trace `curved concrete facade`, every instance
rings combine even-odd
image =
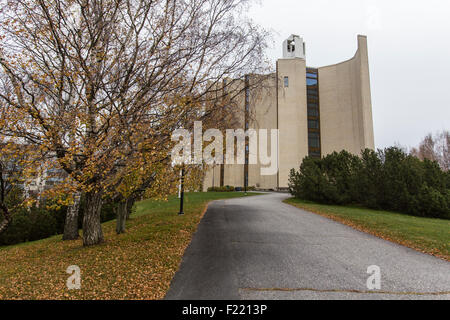
[[[245,113],[246,104],[251,115],[240,118],[239,125],[253,129],[279,129],[278,158],[278,174],[267,176],[261,175],[261,165],[250,164],[247,169],[245,165],[224,165],[222,170],[223,180],[220,179],[222,169],[218,166],[206,173],[204,189],[213,185],[218,186],[222,184],[242,187],[245,182],[245,176],[248,175],[248,186],[254,186],[260,189],[286,189],[288,185],[290,169],[298,169],[305,156],[325,156],[335,151],[339,152],[343,150],[359,155],[364,148],[374,149],[374,140],[368,54],[367,37],[359,35],[357,52],[352,59],[333,65],[316,68],[308,68],[304,57],[304,44],[302,38],[293,35],[290,39],[295,39],[295,45],[288,48],[283,48],[284,58],[277,61],[277,73],[263,78],[254,75],[248,77],[249,84],[259,80],[261,88],[255,91],[238,96],[239,111]],[[320,148],[314,145],[320,142]],[[303,51],[297,54],[296,49]],[[290,45],[288,40],[284,45]]]
[[[358,36],[358,49],[354,57],[347,61],[334,65],[319,68],[319,89],[322,156],[335,152],[345,150],[359,155],[362,149],[369,148],[374,149],[374,141],[370,84],[368,60],[367,38],[364,36]]]

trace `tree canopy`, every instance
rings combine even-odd
[[[176,128],[188,127],[197,119],[208,119],[213,125],[219,119],[217,109],[224,110],[224,100],[220,95],[224,79],[242,79],[245,74],[261,72],[264,67],[265,32],[243,17],[248,0],[17,0],[0,2],[0,93],[1,137],[35,147],[40,154],[45,154],[68,174],[66,180],[56,188],[54,195],[70,203],[72,194],[80,191],[86,194],[86,207],[83,226],[84,245],[97,244],[103,240],[99,216],[103,195],[109,192],[118,192],[125,197],[150,182],[162,184],[160,180],[171,176],[163,173],[170,165],[171,132]]]

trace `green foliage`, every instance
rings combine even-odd
[[[301,165],[299,173],[292,169],[290,175],[289,189],[292,194],[298,198],[324,203],[333,203],[340,204],[351,203],[356,196],[357,190],[356,180],[361,165],[358,157],[352,155],[345,151],[339,153],[334,153],[322,159],[306,158]]]
[[[376,152],[369,149],[367,149],[362,152],[361,160],[361,164],[357,173],[356,172],[357,178],[355,181],[355,186],[358,191],[356,194],[356,202],[368,207],[376,209],[380,209],[379,203],[383,193],[383,190],[381,186],[383,181],[381,174],[383,164],[380,158]]]
[[[29,209],[21,208],[14,211],[12,221],[7,230],[0,235],[0,245],[8,245],[43,239],[55,235],[63,233],[67,208],[63,207],[58,210],[53,210],[47,209],[52,201],[42,202],[39,207],[33,207]],[[117,203],[107,199],[102,207],[101,214],[101,223],[116,219],[116,211]],[[21,202],[22,194],[22,190],[18,189],[10,193],[10,198],[7,199],[8,203],[12,206]],[[84,207],[84,200],[82,196],[78,218],[80,230],[82,226]]]
[[[207,192],[234,192],[235,190],[235,188],[227,185],[228,186],[216,187],[212,187],[208,188]]]
[[[42,239],[62,232],[63,225],[64,219],[60,216],[64,217],[64,212],[60,210],[58,211],[49,211],[36,207],[28,209],[22,209],[14,214],[11,224],[5,232],[0,235],[0,245],[7,245]]]
[[[209,192],[232,192],[236,191],[239,192],[244,191],[244,187],[235,187],[227,185],[228,186],[216,187],[210,187],[206,190]],[[257,187],[253,186],[248,186],[247,189],[247,191],[255,191]]]
[[[289,187],[291,194],[297,198],[327,204],[336,204],[340,205],[353,204],[360,204],[370,208],[378,209],[391,210],[418,216],[445,218],[450,219],[450,182],[449,173],[442,171],[437,163],[428,160],[422,161],[394,147],[376,152],[368,149],[363,151],[360,158],[345,151],[331,154],[321,159],[305,158],[298,171],[291,169]]]
[[[450,208],[450,191],[447,190],[444,194],[440,192],[434,188],[430,187],[425,183],[421,188],[419,193],[417,197],[417,205],[415,213],[417,215],[427,217],[437,217],[450,218],[448,209]]]
[[[7,195],[5,201],[6,206],[12,210],[13,212],[22,204],[24,199],[23,194],[23,192],[21,188],[14,186],[13,186],[11,190]]]

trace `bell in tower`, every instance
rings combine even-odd
[[[291,35],[290,37],[283,42],[283,59],[299,58],[304,59],[305,59],[306,52],[305,47],[305,43],[301,37],[297,35]]]

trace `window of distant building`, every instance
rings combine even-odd
[[[284,79],[284,86],[285,88],[289,87],[289,77],[285,76]]]

